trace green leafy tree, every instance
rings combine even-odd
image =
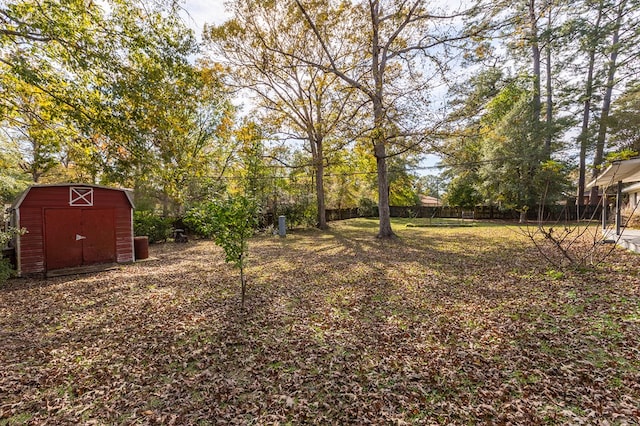
[[[455,108],[450,117],[453,125],[451,135],[442,146],[443,164],[446,168],[445,176],[451,179],[447,192],[447,200],[451,204],[469,208],[476,204],[495,205],[507,209],[517,209],[521,211],[521,220],[525,219],[527,210],[535,208],[541,203],[552,203],[566,188],[566,168],[549,159],[549,146],[543,137],[539,88],[532,89],[529,77],[507,78],[499,68],[489,68],[474,75],[458,90],[452,104]]]
[[[640,57],[637,47],[640,40],[640,33],[637,29],[637,22],[640,11],[640,2],[632,0],[618,0],[613,2],[608,28],[609,28],[611,40],[605,51],[607,58],[605,62],[606,77],[604,82],[602,102],[599,113],[598,128],[592,170],[592,178],[596,178],[599,173],[605,158],[605,154],[611,106],[613,99],[613,91],[625,79],[617,77],[625,68],[627,64],[635,63]],[[593,186],[590,199],[591,204],[596,204],[598,200],[597,188]],[[637,72],[637,68],[632,68],[633,71]]]
[[[246,259],[248,251],[248,239],[254,235],[257,224],[257,207],[254,201],[244,196],[234,196],[222,200],[207,202],[188,211],[185,217],[185,223],[197,232],[205,236],[213,238],[216,244],[224,250],[226,262],[231,264],[240,270],[241,293],[241,305],[244,309],[247,282],[245,274]]]
[[[12,93],[13,99],[13,108],[5,115],[4,126],[7,137],[11,139],[18,148],[22,155],[20,166],[31,178],[32,182],[37,182],[59,164],[59,155],[63,141],[68,136],[65,125],[61,122],[55,106],[50,100],[37,90],[19,81],[15,81],[14,89]]]
[[[264,142],[264,137],[262,129],[253,121],[247,121],[235,131],[235,135],[237,142],[236,154],[238,158],[237,173],[241,179],[238,186],[240,191],[252,199],[256,201],[259,206],[267,208],[272,190],[272,171],[268,166],[266,158],[267,154]]]
[[[0,136],[0,206],[11,203],[17,195],[29,185],[30,181],[30,177],[19,167],[21,156],[18,148],[14,141]]]
[[[446,186],[448,183],[446,176],[442,174],[426,174],[418,177],[416,184],[416,189],[419,195],[424,195],[434,197],[440,199]]]
[[[636,85],[629,88],[617,99],[613,105],[613,110],[609,120],[610,142],[612,147],[618,150],[630,150],[640,152],[640,85]]]
[[[416,206],[420,203],[419,195],[417,191],[418,177],[413,171],[418,165],[419,161],[417,157],[407,154],[390,157],[388,164],[389,174],[389,186],[390,190],[389,199],[390,205],[395,206]]]
[[[307,58],[322,62],[325,55],[317,40],[307,35],[305,23],[294,4],[285,2],[257,2],[250,0],[237,0],[229,3],[234,17],[221,26],[213,26],[205,28],[205,35],[216,56],[223,58],[225,64],[233,68],[233,72],[229,73],[233,85],[246,89],[254,98],[262,126],[275,136],[290,141],[304,141],[304,150],[310,154],[310,170],[314,175],[316,199],[317,226],[322,229],[327,228],[325,213],[325,166],[327,151],[340,149],[335,136],[345,127],[345,122],[352,121],[361,103],[353,103],[354,91],[346,89],[338,77],[321,69],[310,66],[285,52],[297,52]],[[330,23],[339,23],[339,19],[326,19],[327,31],[331,31]],[[332,11],[320,2],[315,7],[324,11]]]
[[[529,91],[513,83],[506,87],[488,104],[486,113],[481,120],[485,134],[482,141],[484,163],[480,169],[480,176],[490,194],[495,197],[495,201],[506,208],[515,208],[521,211],[520,222],[526,220],[526,211],[539,205],[553,202],[564,188],[563,184],[566,180],[566,170],[559,162],[547,160],[544,146],[535,142],[537,135],[537,122],[532,116],[535,112],[531,103]]]
[[[442,157],[443,176],[447,183],[445,201],[450,205],[471,208],[479,204],[493,204],[497,201],[491,184],[481,178],[480,169],[487,159],[484,156],[484,139],[489,130],[486,125],[488,119],[489,107],[496,109],[496,104],[493,100],[508,83],[503,71],[495,66],[480,71],[452,90],[450,103],[453,109],[449,117],[450,135],[444,139],[438,149]],[[507,111],[503,110],[499,112],[494,111],[490,113],[504,115]]]
[[[529,208],[536,205],[538,201],[534,178],[544,155],[542,146],[535,142],[536,133],[535,111],[529,97],[529,92],[519,87],[515,84],[511,84],[501,91],[488,105],[487,112],[483,117],[483,126],[485,133],[483,140],[483,158],[487,163],[482,166],[480,171],[481,177],[488,185],[496,196],[496,201],[506,208],[517,208],[524,212]]]
[[[633,0],[586,0],[572,3],[567,13],[564,26],[566,51],[572,53],[565,63],[570,66],[570,73],[577,84],[567,84],[565,102],[569,105],[580,105],[581,113],[580,129],[577,139],[579,151],[579,162],[577,191],[578,197],[577,202],[580,207],[585,201],[585,187],[588,177],[587,162],[589,157],[593,158],[590,177],[595,178],[601,168],[607,146],[608,129],[611,122],[609,118],[617,89],[626,82],[633,81],[637,72],[638,44],[637,18],[640,10],[640,3]],[[598,202],[597,187],[593,187],[590,198],[590,203],[594,204]]]
[[[478,177],[470,173],[462,173],[452,179],[447,188],[445,200],[448,205],[460,207],[467,209],[472,209],[483,201],[482,195],[478,189]]]
[[[369,113],[366,132],[376,163],[379,212],[379,238],[395,237],[390,223],[388,158],[416,147],[426,140],[438,123],[430,113],[427,89],[431,82],[446,74],[450,50],[454,43],[480,31],[478,27],[469,27],[463,32],[454,22],[469,16],[470,9],[451,12],[443,10],[437,5],[419,0],[406,1],[398,0],[389,1],[371,0],[331,3],[339,13],[331,14],[313,9],[316,2],[297,0],[295,2],[307,25],[306,32],[311,32],[323,50],[325,59],[321,63],[313,58],[306,58],[296,52],[284,52],[306,64],[339,77],[345,85],[355,90],[368,105]],[[325,31],[327,17],[341,19],[341,25],[331,24],[335,31]]]
[[[220,79],[223,72],[220,66],[202,62],[194,66],[191,59],[199,52],[193,31],[184,24],[179,3],[169,0],[108,0],[104,2],[66,1],[6,0],[0,8],[0,51],[0,88],[4,94],[0,102],[0,117],[4,129],[20,145],[23,156],[20,162],[34,180],[81,180],[136,188],[137,202],[161,204],[166,212],[180,212],[184,205],[199,200],[225,169],[218,161],[229,149],[233,110]]]
[[[234,162],[230,165],[231,171],[229,193],[247,196],[254,201],[265,219],[270,213],[274,217],[280,214],[280,206],[290,201],[286,193],[290,190],[286,176],[287,165],[292,162],[289,158],[290,152],[287,146],[271,146],[265,135],[263,128],[254,121],[247,119],[234,132],[236,145]]]
[[[221,81],[222,68],[214,64],[203,62],[193,65],[189,59],[199,51],[193,33],[179,18],[177,9],[172,6],[165,10],[160,6],[148,7],[141,16],[128,10],[124,3],[112,12],[114,19],[134,40],[121,53],[122,71],[105,75],[103,86],[108,95],[108,108],[100,106],[98,118],[91,122],[91,132],[106,135],[106,140],[97,147],[102,163],[103,175],[101,180],[134,187],[137,201],[161,205],[165,215],[182,212],[185,205],[197,201],[209,185],[224,173],[225,164],[216,161],[230,150],[233,110]]]
[[[327,177],[327,186],[328,190],[327,205],[331,208],[337,209],[358,207],[361,199],[376,200],[376,166],[375,159],[370,155],[369,150],[365,143],[358,141],[345,150],[335,152],[328,158]]]
[[[121,75],[124,68],[119,56],[132,41],[112,17],[120,2],[114,1],[106,3],[114,13],[105,11],[105,2],[87,2],[78,0],[62,1],[6,0],[0,8],[0,47],[3,59],[0,63],[0,88],[3,94],[0,104],[0,116],[9,133],[21,140],[25,157],[21,162],[28,167],[34,180],[44,177],[60,163],[70,162],[61,152],[71,152],[70,145],[91,135],[79,134],[98,118],[98,110],[105,107],[111,94],[105,87],[108,75]]]
[[[579,157],[578,173],[577,204],[580,209],[584,203],[585,188],[586,182],[586,169],[587,153],[590,142],[590,123],[592,112],[592,105],[594,101],[594,91],[596,87],[596,55],[601,48],[602,41],[601,36],[604,30],[603,25],[604,10],[606,5],[604,0],[599,0],[596,4],[596,13],[592,16],[583,16],[578,19],[580,31],[579,31],[581,42],[581,50],[587,57],[586,68],[582,100],[582,116],[581,129],[578,137]]]

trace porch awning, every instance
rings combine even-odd
[[[636,158],[632,159],[615,161],[602,173],[595,179],[587,184],[585,188],[590,188],[594,186],[605,187],[609,187],[615,185],[619,182],[625,183],[636,182],[640,182],[640,158]]]

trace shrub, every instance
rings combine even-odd
[[[207,238],[212,238],[215,230],[214,223],[216,219],[217,209],[217,204],[213,202],[205,202],[191,208],[187,211],[183,219],[184,225],[190,230],[200,237]]]
[[[279,206],[275,220],[277,224],[277,216],[284,215],[287,219],[288,227],[303,226],[315,226],[317,221],[317,207],[315,204],[303,203],[294,204]]]
[[[358,203],[358,215],[361,217],[376,217],[378,213],[378,207],[375,201],[368,198],[361,198]]]
[[[154,243],[164,241],[171,236],[172,226],[172,220],[169,218],[165,218],[149,210],[136,210],[134,213],[134,232],[135,236],[148,236],[149,242]]]
[[[0,251],[0,284],[4,283],[7,279],[15,275],[15,271],[12,265],[9,260],[10,259],[2,258],[2,252]],[[7,243],[13,239],[17,235],[22,235],[26,233],[26,229],[19,229],[11,227],[4,231],[0,230],[0,250],[3,249]]]
[[[9,260],[9,259],[4,258],[0,258],[0,285],[4,283],[7,280],[15,275],[15,271],[12,266]]]

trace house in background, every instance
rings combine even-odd
[[[607,229],[606,205],[602,210],[603,213],[602,222],[603,233],[605,234],[605,240],[613,239],[620,245],[636,252],[640,252],[640,231],[631,229],[623,229],[622,219],[623,201],[623,193],[629,193],[630,204],[640,202],[640,158],[634,158],[632,159],[615,161],[603,172],[595,179],[585,186],[587,189],[597,186],[602,190],[604,200],[607,200],[607,194],[615,194],[616,197],[614,213],[615,217],[615,235]]]
[[[629,201],[626,206],[625,210],[630,213],[633,213],[640,216],[640,181],[627,187],[623,188],[622,192],[628,194]]]
[[[595,179],[586,185],[586,190],[596,186],[601,188],[605,200],[606,198],[605,194],[616,194],[616,205],[615,209],[616,229],[616,235],[620,235],[621,228],[622,196],[624,184],[640,182],[640,157],[627,160],[621,160],[615,161],[603,172]],[[606,224],[606,217],[603,216],[603,228]],[[607,210],[603,208],[603,213]]]
[[[419,197],[420,201],[420,205],[426,207],[437,207],[442,206],[442,203],[440,199],[435,197],[424,195],[420,195]]]
[[[54,184],[52,185],[34,185],[25,190],[11,207],[11,224],[16,227],[26,229],[26,233],[17,237],[15,243],[16,268],[19,276],[45,274],[51,271],[97,264],[120,263],[134,262],[133,205],[131,192],[127,190],[86,184]]]

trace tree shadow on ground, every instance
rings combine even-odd
[[[633,371],[633,350],[638,348],[638,324],[617,319],[615,312],[638,303],[638,280],[624,286],[583,277],[557,282],[534,272],[541,267],[529,258],[528,248],[494,236],[466,232],[399,232],[400,239],[383,242],[363,233],[334,231],[293,234],[285,239],[262,237],[252,241],[248,271],[250,286],[245,310],[240,310],[238,273],[223,262],[222,252],[208,241],[182,247],[151,247],[160,262],[135,265],[89,277],[53,279],[45,287],[34,283],[2,294],[0,331],[12,333],[0,360],[1,386],[4,416],[27,412],[33,422],[80,423],[91,419],[106,423],[286,423],[332,424],[413,422],[442,423],[497,422],[540,423],[549,418],[571,421],[558,407],[573,406],[585,411],[600,409],[599,419],[625,412],[625,401],[640,401]],[[606,327],[617,328],[606,339],[590,340],[580,336],[606,332]],[[609,351],[603,355],[594,344]]]

